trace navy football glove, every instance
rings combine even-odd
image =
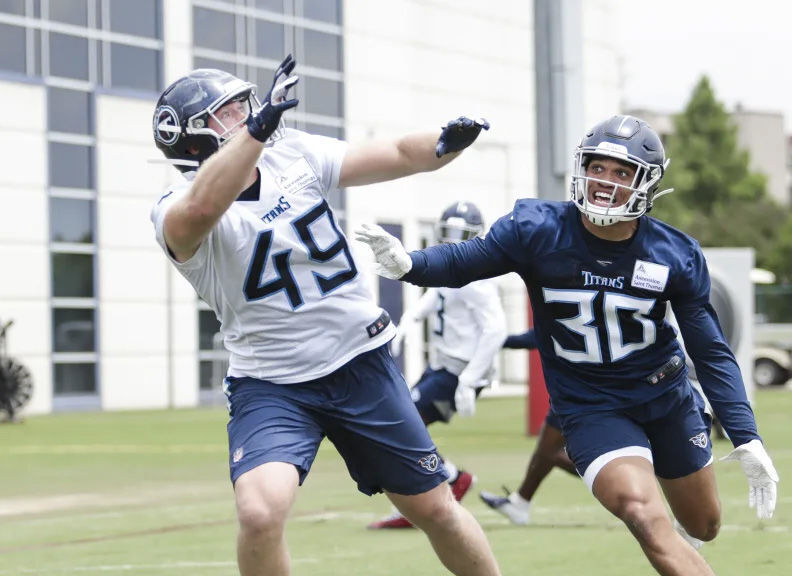
[[[296,107],[299,101],[298,99],[286,100],[287,93],[299,80],[298,76],[288,77],[297,63],[290,54],[284,60],[276,71],[272,85],[270,90],[264,99],[260,109],[251,113],[246,122],[248,131],[252,137],[262,142],[266,142],[278,128],[282,114],[287,110]]]
[[[451,121],[443,128],[436,145],[436,156],[439,158],[448,153],[461,151],[471,145],[477,138],[482,128],[489,131],[490,126],[489,122],[483,118],[472,120],[466,117],[459,117],[458,119]]]

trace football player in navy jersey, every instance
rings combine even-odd
[[[710,279],[701,248],[694,239],[646,214],[663,191],[657,189],[668,163],[658,134],[644,122],[631,116],[614,116],[590,129],[576,149],[570,202],[518,199],[512,212],[495,222],[485,237],[457,244],[436,246],[408,254],[397,240],[375,226],[362,226],[357,237],[370,245],[375,255],[377,273],[423,286],[460,286],[481,279],[516,271],[525,281],[533,308],[538,347],[553,411],[559,416],[568,454],[594,496],[628,526],[657,572],[666,575],[701,575],[714,573],[701,556],[674,529],[658,489],[658,481],[677,521],[690,537],[706,541],[718,535],[721,514],[709,440],[710,418],[705,415],[703,401],[688,382],[683,351],[665,317],[669,302],[705,394],[736,448],[725,459],[740,461],[749,483],[749,502],[761,519],[773,516],[778,476],[762,443],[735,358],[727,344],[709,300]]]
[[[172,187],[158,200],[151,213],[157,240],[167,257],[217,315],[230,359],[225,385],[230,415],[228,426],[229,462],[239,524],[237,555],[242,576],[290,574],[290,561],[283,530],[299,486],[308,474],[322,439],[327,436],[339,451],[360,491],[368,495],[385,491],[396,507],[428,536],[440,560],[454,574],[495,576],[500,572],[484,534],[472,515],[455,501],[445,480],[448,476],[386,345],[396,332],[386,312],[374,303],[326,197],[335,188],[380,182],[443,167],[476,139],[487,121],[458,118],[437,133],[412,134],[391,142],[349,147],[344,142],[282,127],[281,114],[299,104],[287,94],[297,82],[289,56],[276,72],[272,87],[260,105],[253,85],[219,70],[199,69],[176,81],[163,92],[156,106],[153,125],[156,145],[185,175],[185,181]]]

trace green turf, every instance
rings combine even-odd
[[[234,557],[235,516],[226,465],[225,414],[221,409],[184,411],[72,414],[30,418],[22,424],[0,426],[0,575],[115,574],[157,576],[237,574]],[[379,532],[365,530],[365,524],[390,510],[385,497],[368,498],[357,492],[333,446],[324,444],[306,484],[301,488],[288,531],[294,575],[432,575],[445,573],[422,535],[414,530]],[[505,574],[630,576],[654,573],[626,529],[598,505],[579,480],[556,470],[546,480],[534,501],[531,526],[517,528],[482,505],[472,491],[465,502],[484,527]],[[786,480],[792,477],[792,391],[770,390],[758,392],[756,408],[761,430],[782,478],[778,509],[772,521],[760,524],[747,506],[747,485],[737,463],[715,465],[723,506],[723,532],[701,550],[719,575],[787,576],[792,569],[792,499],[785,495]],[[477,489],[499,490],[501,484],[517,486],[534,443],[524,436],[523,398],[481,400],[476,418],[431,427],[432,434],[443,453],[478,476]],[[716,457],[726,454],[730,445],[722,441],[715,444]]]

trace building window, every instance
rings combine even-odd
[[[50,237],[52,242],[59,243],[80,243],[91,244],[95,241],[94,228],[94,201],[90,199],[52,197],[49,202],[50,208]]]
[[[87,81],[89,80],[89,42],[87,38],[51,32],[48,35],[49,47],[49,75]]]
[[[62,23],[80,26],[88,26],[88,9],[87,0],[56,0],[48,2],[49,20]]]
[[[220,391],[228,366],[228,352],[225,350],[220,332],[220,324],[215,314],[203,301],[199,301],[198,317],[199,337],[199,384],[200,400],[202,404],[215,404],[224,401],[224,396]]]
[[[49,165],[50,185],[56,187],[77,188],[88,189],[93,188],[93,147],[91,146],[50,141],[49,146]]]
[[[61,363],[55,364],[54,375],[54,390],[56,394],[61,396],[93,394],[97,391],[96,374],[96,363]]]
[[[91,120],[92,116],[92,96],[90,92],[60,88],[49,87],[48,92],[48,115],[49,129],[55,132],[82,134],[88,135],[92,132]]]
[[[234,53],[236,49],[235,16],[229,13],[206,9],[195,6],[193,12],[194,46],[214,50]]]
[[[0,70],[9,71],[24,74],[26,71],[27,62],[26,53],[26,33],[25,28],[0,23]]]
[[[162,38],[159,0],[109,0],[109,25],[111,31],[126,34],[151,38]]]
[[[110,48],[110,86],[114,88],[128,88],[156,92],[159,88],[160,80],[160,56],[159,51],[145,48],[116,43],[111,43]],[[107,58],[106,52],[103,58]]]
[[[81,254],[54,252],[51,257],[52,263],[52,293],[54,297],[71,298],[94,298],[94,256],[90,254]]]

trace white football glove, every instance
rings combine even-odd
[[[411,259],[399,240],[387,232],[381,227],[375,224],[362,224],[360,228],[354,231],[355,239],[368,244],[374,254],[376,262],[374,269],[375,273],[386,278],[397,280],[406,274],[412,267]]]
[[[768,519],[772,517],[776,505],[777,495],[777,485],[779,478],[775,468],[761,441],[756,439],[737,447],[720,460],[725,461],[736,460],[740,462],[749,484],[749,506],[756,509],[758,519]]]
[[[476,390],[476,386],[478,379],[471,378],[463,371],[458,378],[458,384],[455,393],[454,399],[456,410],[460,417],[469,417],[475,415]]]
[[[405,336],[406,328],[406,321],[403,319],[396,328],[396,333],[395,337],[391,340],[390,345],[390,352],[393,357],[397,357],[401,355],[402,349],[402,344]]]

